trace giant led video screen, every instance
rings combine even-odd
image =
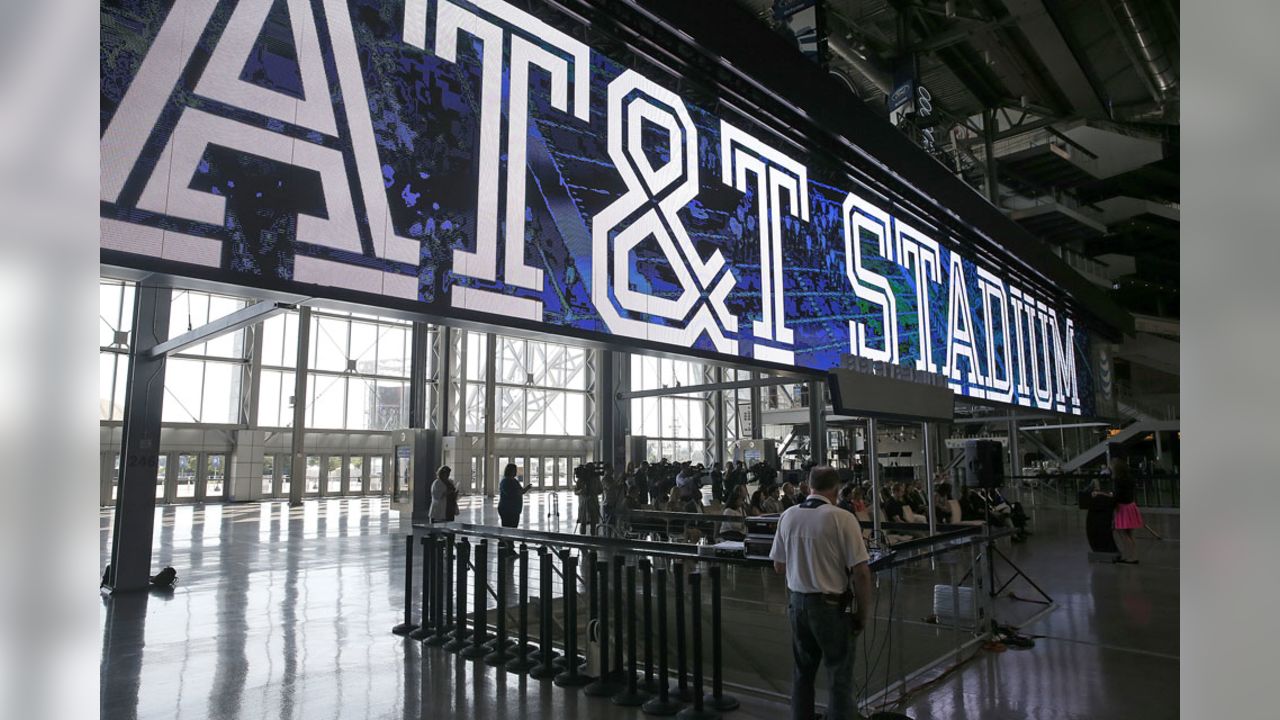
[[[1018,286],[1001,267],[976,262],[944,223],[907,211],[833,158],[779,140],[751,113],[725,113],[680,97],[680,80],[653,63],[622,65],[576,39],[575,20],[533,3],[512,4],[498,0],[238,0],[111,0],[101,5],[101,250],[105,264],[529,329],[772,366],[827,370],[848,353],[943,374],[960,395],[1074,414],[1091,412],[1088,337],[1051,288]]]

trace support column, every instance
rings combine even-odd
[[[725,410],[725,391],[717,390],[712,393],[713,419],[714,424],[713,437],[714,450],[712,458],[713,462],[719,463],[723,466],[726,459],[725,455],[726,437]],[[724,383],[724,373],[723,368],[716,366],[713,370],[713,383]]]
[[[763,409],[762,392],[762,388],[757,386],[750,389],[751,426],[750,430],[752,439],[761,439],[763,434],[762,431],[762,413]],[[751,376],[753,380],[757,380],[761,378],[760,372],[752,372]]]
[[[108,584],[114,592],[145,590],[150,578],[156,487],[166,360],[165,356],[151,357],[151,349],[168,338],[172,289],[139,284],[134,311],[133,334],[129,356],[129,372],[126,389],[121,454],[122,458],[114,520]]]
[[[866,447],[868,463],[868,471],[872,487],[871,513],[873,521],[873,537],[878,541],[882,540],[880,515],[881,501],[881,488],[878,458],[877,419],[868,417],[867,424],[867,430]]]
[[[995,126],[995,111],[991,109],[984,109],[983,114],[983,134],[984,138],[985,182],[988,199],[999,209],[1000,206],[997,165],[994,156],[994,141],[997,130]]]
[[[482,482],[483,494],[490,499],[496,495],[497,458],[495,450],[496,446],[496,383],[497,337],[494,333],[488,333],[486,337],[485,364],[485,415],[484,438],[484,455],[482,465]]]
[[[431,410],[427,393],[428,363],[430,356],[430,327],[425,323],[415,322],[411,329],[410,370],[409,427],[416,429],[428,427],[428,419]]]
[[[827,464],[827,442],[825,420],[825,405],[822,381],[809,381],[809,388],[810,459],[819,464]]]
[[[436,385],[435,389],[436,403],[429,409],[433,416],[433,424],[435,432],[432,436],[434,455],[438,463],[444,463],[444,439],[454,428],[451,413],[455,404],[452,389],[452,377],[450,364],[453,352],[452,338],[455,331],[445,326],[439,326],[435,337],[436,347],[434,358],[435,365],[434,374]]]
[[[922,434],[923,460],[925,472],[925,486],[927,505],[929,535],[936,534],[936,520],[934,488],[934,453],[932,435],[932,423],[924,422],[922,426]]]
[[[597,446],[598,459],[617,468],[626,463],[626,438],[629,428],[628,418],[631,400],[618,398],[618,391],[630,388],[629,375],[630,355],[624,352],[600,351],[597,354],[599,371],[597,381],[599,403],[598,412],[600,434]]]
[[[1008,434],[1009,440],[1008,445],[1010,460],[1010,471],[1009,475],[1010,481],[1017,489],[1016,494],[1020,502],[1021,496],[1022,480],[1017,478],[1022,473],[1020,454],[1018,420],[1014,417],[1008,421]],[[1011,412],[1012,417],[1017,413]]]
[[[259,322],[245,329],[245,337],[250,349],[249,361],[245,366],[242,373],[243,387],[247,388],[241,415],[246,428],[232,433],[233,445],[227,469],[228,502],[256,501],[262,498],[261,483],[264,460],[264,433],[259,430],[259,413],[264,331],[264,323]]]
[[[311,326],[311,309],[307,306],[301,306],[298,311],[297,348],[295,367],[294,407],[291,440],[291,478],[288,504],[292,507],[300,506],[306,481],[305,435],[309,354]]]

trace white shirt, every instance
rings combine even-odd
[[[851,513],[834,505],[819,495],[810,495],[808,499],[818,499],[822,504],[811,509],[797,505],[787,509],[780,518],[770,553],[770,560],[785,563],[787,588],[792,592],[842,594],[849,588],[848,568],[870,561],[857,518]]]

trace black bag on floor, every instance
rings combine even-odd
[[[176,570],[172,566],[167,566],[149,580],[153,586],[161,588],[171,588],[176,584],[177,580]]]

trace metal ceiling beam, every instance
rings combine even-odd
[[[1016,25],[1021,19],[1013,15],[979,24],[960,27],[956,29],[934,35],[912,46],[911,51],[917,53],[930,53],[966,41],[975,36],[1002,27]]]
[[[682,395],[706,392],[743,389],[791,384],[801,384],[811,381],[813,377],[797,376],[773,376],[762,378],[714,383],[710,383],[635,391],[618,390],[616,397],[621,400],[677,395]]]
[[[276,302],[264,301],[241,309],[203,325],[188,332],[154,346],[150,351],[150,356],[155,357],[178,352],[191,346],[212,340],[220,336],[262,321],[284,311],[294,309],[294,305]]]
[[[1044,0],[1004,0],[1005,5],[1011,14],[1020,18],[1018,25],[1042,61],[1052,79],[1062,91],[1077,113],[1096,117],[1105,115],[1105,109],[1097,89],[1091,81],[1080,59],[1058,25]]]

